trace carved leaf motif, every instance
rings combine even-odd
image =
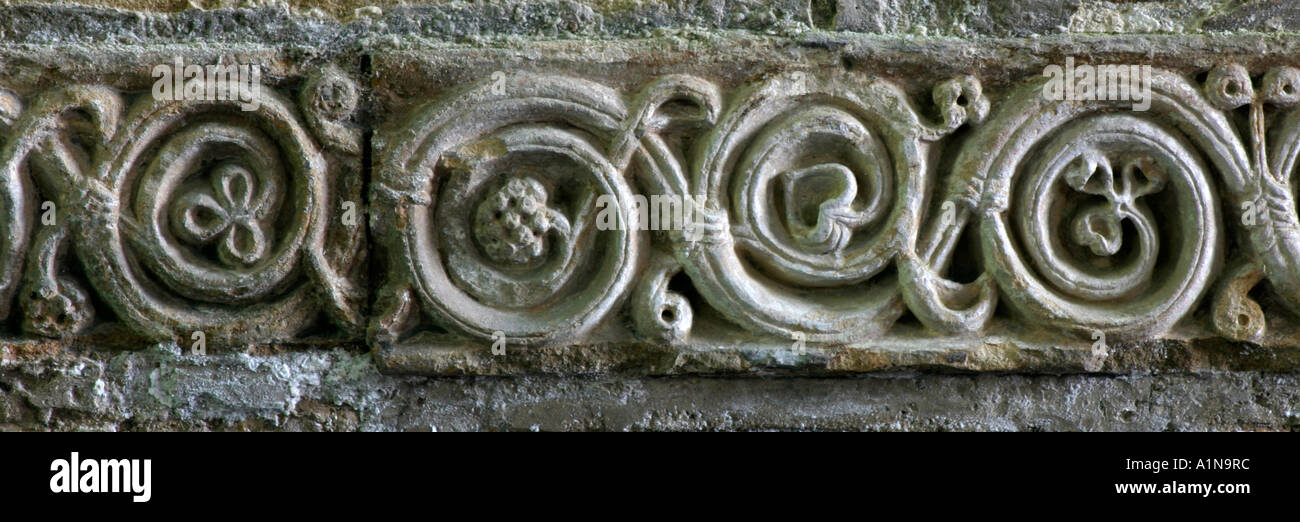
[[[270,204],[274,191],[258,184],[247,170],[235,164],[221,164],[211,174],[212,184],[211,191],[194,190],[182,196],[174,207],[172,213],[172,223],[183,238],[195,244],[205,244],[215,240],[218,244],[218,255],[225,266],[236,267],[252,265],[265,257],[269,248],[269,228],[265,222],[269,215]]]

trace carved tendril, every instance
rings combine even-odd
[[[32,249],[29,254],[29,264],[24,277],[25,290],[20,297],[20,306],[23,312],[22,329],[28,333],[55,338],[77,333],[89,326],[93,320],[94,312],[86,293],[72,278],[59,275],[58,261],[64,248],[67,231],[65,226],[50,225],[39,228]]]

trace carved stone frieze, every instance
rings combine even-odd
[[[1048,96],[1050,76],[945,65],[932,75],[842,60],[795,67],[770,58],[724,69],[674,53],[671,63],[582,76],[581,58],[532,65],[463,51],[377,53],[363,64],[313,61],[290,65],[253,53],[267,71],[252,99],[161,99],[137,73],[130,81],[27,82],[0,93],[0,239],[0,312],[13,339],[73,339],[123,334],[186,346],[198,335],[215,347],[329,339],[368,344],[388,372],[474,373],[507,355],[561,350],[571,371],[608,370],[611,353],[665,350],[679,358],[740,357],[773,365],[812,360],[849,372],[871,366],[853,358],[864,355],[905,358],[927,350],[964,355],[938,364],[992,368],[1009,354],[1059,352],[1083,370],[1104,369],[1112,345],[1206,338],[1282,351],[1297,346],[1300,306],[1300,229],[1295,182],[1300,146],[1300,70],[1281,63],[1222,63],[1179,68],[1162,62],[1141,69],[1147,100]],[[184,88],[213,91],[200,80]]]

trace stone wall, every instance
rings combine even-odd
[[[1300,222],[1293,185],[1300,140],[1300,12],[1285,2],[869,1],[438,2],[426,5],[305,2],[266,4],[106,1],[85,3],[14,2],[0,10],[0,429],[39,430],[1293,430],[1300,425]],[[1102,94],[1051,82],[1082,70]]]

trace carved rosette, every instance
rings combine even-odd
[[[476,86],[425,109],[385,139],[386,152],[371,199],[380,203],[375,223],[385,237],[392,268],[380,299],[384,337],[397,335],[413,311],[411,293],[418,297],[418,304],[438,325],[484,339],[508,339],[511,343],[538,344],[577,340],[613,311],[631,287],[645,234],[627,227],[596,227],[596,200],[607,195],[622,209],[631,204],[631,190],[621,171],[606,155],[627,113],[616,92],[589,82],[563,77],[520,75]]]

